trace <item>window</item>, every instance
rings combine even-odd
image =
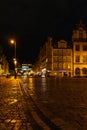
[[[87,45],[83,45],[83,51],[87,51]]]
[[[67,64],[65,63],[63,63],[63,69],[66,69],[67,68]]]
[[[87,68],[83,68],[82,70],[83,74],[87,74]]]
[[[76,51],[80,51],[80,45],[76,45],[75,48]]]
[[[68,69],[71,69],[71,64],[68,64]]]
[[[59,69],[62,69],[63,64],[61,63],[59,63]]]
[[[75,74],[80,74],[80,69],[78,68],[75,69]]]
[[[76,62],[80,62],[80,56],[76,56]]]
[[[87,62],[87,56],[85,56],[87,55],[83,56],[83,62]]]

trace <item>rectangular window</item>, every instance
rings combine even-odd
[[[85,56],[87,55],[83,56],[83,62],[87,62],[87,56]]]
[[[83,51],[87,51],[87,45],[83,45]]]
[[[76,45],[75,48],[76,51],[80,51],[80,45]]]
[[[80,62],[80,56],[76,56],[76,62]]]

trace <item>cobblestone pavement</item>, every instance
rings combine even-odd
[[[60,130],[60,129],[50,122],[49,125],[45,124],[43,120],[38,116],[37,111],[39,112],[38,108],[35,107],[38,107],[34,105],[34,103],[30,97],[29,99],[29,93],[22,93],[25,91],[27,92],[28,90],[26,89],[28,84],[26,82],[21,86],[19,83],[19,79],[9,78],[4,78],[0,77],[0,109],[0,130],[55,130]],[[22,91],[22,87],[24,88],[24,91]]]
[[[24,106],[25,103],[23,97],[22,99],[22,94],[18,85],[17,79],[13,80],[12,78],[5,79],[7,78],[2,79],[2,77],[0,77],[0,130],[32,130],[31,124],[30,124],[25,115],[24,110],[25,109]],[[10,81],[10,85],[9,83]]]
[[[46,78],[42,78],[42,80],[40,79],[29,79],[29,90],[30,88],[32,92],[31,94],[32,98],[34,97],[35,102],[40,104],[36,104],[41,106],[39,107],[42,107],[43,112],[47,114],[48,116],[47,109],[51,114],[52,112],[52,120],[59,125],[62,129],[67,130],[87,130],[87,78],[64,78],[60,79],[54,78],[56,79]],[[34,82],[36,82],[37,85],[35,87],[33,83]],[[44,111],[43,107],[44,108],[45,106],[45,111]],[[66,124],[68,123],[69,125]],[[67,127],[70,126],[69,128]]]
[[[51,129],[50,128],[45,125],[39,118],[35,111],[35,105],[32,105],[32,102],[30,102],[28,96],[27,98],[28,93],[32,98],[36,105],[40,108],[44,115],[45,115],[51,119],[56,125],[60,126],[61,129],[52,129],[50,130],[87,130],[87,79],[62,79],[59,81],[56,79],[52,81],[52,79],[41,79],[35,79],[33,78],[23,81],[24,82],[23,86],[26,92],[27,92],[25,96],[26,99],[24,101],[23,93],[19,84],[19,79],[9,78],[4,78],[0,77],[0,130],[49,130]],[[36,128],[38,129],[34,129],[33,125],[31,122],[30,118],[31,116],[28,110],[30,110],[33,116],[39,124],[43,126],[43,129],[38,127]],[[50,83],[51,80],[51,85]]]

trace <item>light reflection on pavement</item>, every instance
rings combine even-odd
[[[87,130],[87,79],[77,79],[73,78],[67,79],[68,78],[63,79],[51,78],[38,78],[34,81],[36,85],[33,85],[34,89],[34,95],[36,99],[36,102],[40,102],[39,103],[44,109],[44,105],[46,109],[52,113],[55,117],[56,118],[58,117],[64,120],[75,127],[82,130]],[[31,86],[31,84],[29,81],[29,86]]]
[[[87,130],[87,79],[67,79],[47,78],[25,78],[23,81],[23,87],[26,93],[26,97],[28,95],[28,91],[27,88],[28,88],[30,93],[37,103],[38,104],[45,110],[47,110],[53,114],[52,117],[55,122],[59,120],[60,124],[64,121],[68,122],[71,126],[75,126],[73,127],[78,129],[75,130]],[[18,85],[18,79],[14,79],[10,78],[10,79],[3,79],[0,88],[0,123],[2,130],[13,130],[14,127],[14,130],[25,130],[27,125],[27,128],[29,128],[29,130],[33,130],[32,129],[30,122],[28,122],[26,116],[24,112],[26,106],[24,100],[22,96],[23,95]]]
[[[0,87],[0,130],[23,130],[27,129],[32,130],[31,124],[28,121],[27,123],[27,119],[24,112],[24,104],[25,104],[21,94],[22,94],[21,92],[18,84],[18,80],[13,78],[7,78],[9,79],[3,78],[2,77],[2,82],[0,83],[2,83]]]

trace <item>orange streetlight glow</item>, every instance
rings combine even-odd
[[[12,45],[13,43],[15,48],[14,49],[15,53],[14,51],[15,58],[16,60],[16,40],[12,39],[11,38],[10,42]]]
[[[15,42],[12,38],[10,41],[11,44],[14,44]]]
[[[14,56],[15,56],[13,60],[14,60],[15,70],[15,79],[16,77],[17,69],[17,65],[16,52],[16,40],[12,39],[10,41],[11,44],[14,44]]]

